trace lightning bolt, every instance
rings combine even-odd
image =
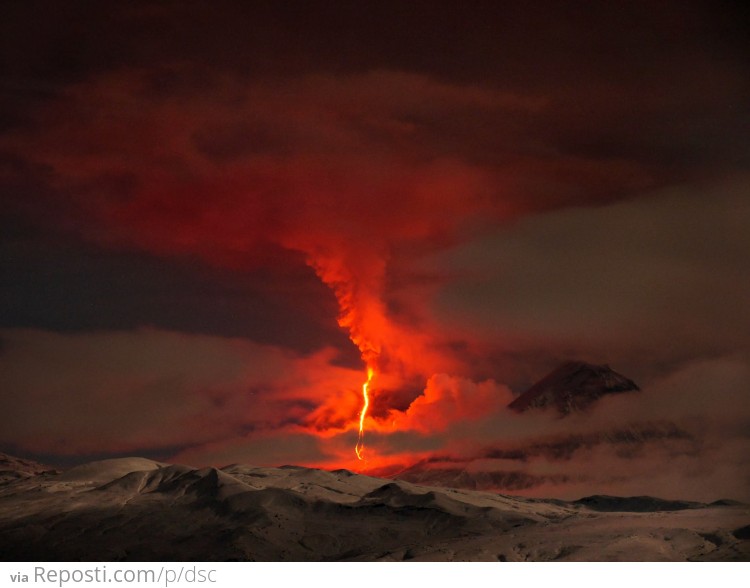
[[[374,369],[368,366],[367,373],[367,381],[362,385],[363,407],[360,413],[360,417],[358,439],[355,448],[355,452],[359,460],[364,460],[364,422],[369,406],[369,387],[374,377]]]

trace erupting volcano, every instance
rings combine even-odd
[[[347,331],[350,339],[356,346],[366,367],[366,381],[362,384],[361,402],[358,413],[345,413],[347,408],[352,409],[351,404],[344,402],[342,406],[330,407],[340,421],[345,421],[346,425],[335,424],[333,419],[324,416],[317,426],[321,430],[359,428],[354,452],[359,461],[364,461],[364,443],[365,421],[370,413],[371,397],[371,384],[376,375],[397,365],[400,372],[405,370],[404,363],[410,362],[411,358],[407,353],[401,353],[401,347],[405,341],[411,341],[411,334],[405,332],[390,320],[383,297],[386,268],[386,256],[375,247],[359,239],[354,238],[346,244],[339,241],[329,243],[326,247],[303,240],[294,243],[294,247],[304,250],[308,256],[308,263],[315,271],[320,280],[334,292],[340,311],[338,325]],[[392,357],[399,357],[397,362]],[[385,410],[392,410],[388,405]]]

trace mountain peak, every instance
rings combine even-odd
[[[573,412],[587,409],[601,397],[610,394],[641,390],[632,380],[612,370],[608,365],[596,365],[578,361],[568,361],[551,372],[509,404],[509,408],[521,412],[531,409],[554,406],[562,416]]]

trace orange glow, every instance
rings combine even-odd
[[[367,381],[362,385],[363,397],[363,407],[360,413],[359,431],[357,443],[355,446],[355,452],[359,460],[364,460],[363,456],[364,452],[364,422],[369,405],[369,386],[374,376],[374,370],[370,367],[367,368]]]

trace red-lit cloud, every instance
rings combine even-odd
[[[95,251],[122,252],[269,278],[261,297],[278,302],[264,329],[289,307],[284,337],[220,336],[205,327],[190,335],[152,319],[170,308],[143,295],[142,305],[153,310],[112,324],[66,322],[64,334],[29,328],[3,330],[2,366],[18,394],[2,441],[37,453],[77,454],[150,450],[197,463],[232,461],[350,466],[364,370],[341,354],[341,338],[308,336],[311,328],[339,322],[364,360],[377,370],[367,425],[370,466],[401,466],[434,456],[476,464],[496,442],[567,432],[545,417],[518,419],[502,411],[509,398],[564,359],[578,358],[610,363],[642,385],[699,361],[746,349],[746,178],[741,159],[747,136],[737,122],[746,102],[745,66],[735,58],[730,38],[698,34],[713,11],[603,7],[584,17],[551,2],[544,10],[508,7],[455,13],[437,8],[398,16],[372,9],[374,28],[342,26],[334,35],[322,23],[358,18],[343,8],[253,9],[253,28],[237,6],[195,3],[197,18],[174,6],[91,13],[108,26],[75,33],[90,50],[57,73],[48,70],[60,26],[49,14],[36,15],[44,42],[9,59],[16,81],[33,89],[33,100],[8,85],[12,116],[0,141],[3,208],[11,217]],[[216,304],[213,293],[185,291],[189,309]],[[262,311],[240,315],[233,304],[224,322],[255,320]],[[295,316],[316,314],[315,320],[296,329]],[[460,35],[446,52],[444,33]],[[332,293],[310,286],[314,274]],[[32,46],[8,31],[13,46]],[[94,357],[96,366],[87,372],[81,359]],[[65,270],[48,280],[65,286]],[[86,22],[74,5],[71,21]],[[30,327],[21,319],[0,326]]]
[[[510,390],[491,381],[476,383],[468,379],[451,377],[445,374],[435,374],[427,382],[423,395],[416,398],[403,415],[398,416],[395,424],[402,430],[414,429],[426,434],[445,431],[452,423],[475,421],[506,406],[512,401],[513,396]]]
[[[598,193],[608,195],[649,186],[653,181],[653,165],[619,159],[593,161],[570,156],[540,157],[528,143],[513,146],[510,139],[523,137],[512,122],[518,117],[544,117],[553,106],[545,97],[508,93],[472,84],[447,83],[422,75],[385,71],[343,77],[321,74],[255,82],[176,65],[161,72],[174,80],[165,91],[149,69],[126,69],[67,86],[60,97],[34,112],[36,130],[23,129],[8,136],[3,144],[51,171],[48,179],[84,238],[113,247],[133,247],[164,256],[199,256],[208,262],[240,269],[261,262],[267,243],[299,252],[336,297],[340,309],[339,324],[346,329],[366,362],[377,369],[369,427],[378,430],[444,431],[454,420],[473,419],[506,403],[510,395],[504,388],[467,379],[479,375],[459,348],[480,344],[491,350],[518,336],[512,325],[501,323],[488,343],[480,342],[486,332],[508,309],[495,306],[484,290],[469,306],[473,314],[488,306],[491,314],[474,327],[476,335],[441,323],[447,299],[452,313],[461,312],[466,293],[453,294],[451,281],[463,289],[466,270],[493,277],[506,289],[525,282],[523,275],[500,275],[493,268],[512,248],[506,248],[484,268],[472,269],[485,258],[474,252],[467,263],[415,262],[429,253],[470,242],[481,248],[483,235],[490,239],[512,218],[559,205],[559,195],[585,204]],[[309,384],[314,405],[306,415],[295,415],[295,424],[327,437],[351,430],[360,406],[355,384],[340,385]],[[470,131],[477,116],[500,129],[493,156],[506,162],[491,161],[462,135],[461,120]],[[433,143],[449,118],[455,131],[452,144]],[[515,250],[512,259],[532,269],[540,264]],[[557,254],[578,240],[565,236]],[[563,291],[538,287],[559,301]],[[429,308],[437,292],[441,306]],[[525,316],[513,310],[513,321]]]
[[[472,161],[471,153],[435,154],[426,142],[434,124],[444,117],[473,116],[477,110],[495,118],[539,110],[539,102],[473,86],[448,85],[423,76],[393,72],[377,72],[353,77],[309,76],[278,83],[244,83],[211,74],[196,86],[162,96],[154,89],[151,72],[126,70],[67,88],[63,97],[36,114],[44,135],[21,133],[11,140],[24,155],[54,170],[53,185],[70,195],[86,236],[111,245],[137,247],[163,255],[198,255],[213,263],[239,265],[268,242],[301,252],[324,283],[331,287],[340,305],[340,321],[367,362],[377,368],[379,387],[393,390],[414,379],[425,380],[440,370],[452,371],[457,365],[436,333],[425,333],[395,319],[387,308],[385,294],[389,258],[396,247],[433,240],[448,240],[482,217],[502,219],[525,207],[522,201],[502,198],[502,173]],[[334,393],[309,420],[317,430],[341,429],[353,410]],[[419,390],[392,407],[381,406],[379,414],[386,416],[390,408],[405,408]],[[193,72],[177,68],[172,74],[191,81]]]

